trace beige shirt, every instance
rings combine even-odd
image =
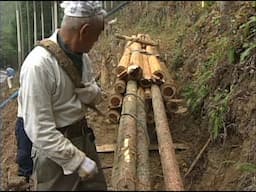
[[[44,153],[63,168],[64,174],[72,174],[85,158],[85,154],[77,148],[56,129],[57,128],[69,125],[84,117],[85,113],[85,105],[82,103],[98,103],[100,96],[100,89],[93,78],[93,74],[89,58],[87,54],[83,54],[83,72],[82,81],[85,85],[86,88],[76,89],[64,70],[59,66],[56,59],[45,49],[37,45],[29,54],[26,58],[21,68],[20,77],[20,86],[18,98],[18,116],[23,118],[26,133],[33,143],[33,148]],[[57,29],[50,38],[55,42],[57,41]]]

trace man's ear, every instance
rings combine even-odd
[[[89,29],[90,24],[89,26],[89,24],[85,24],[81,26],[83,27],[80,28],[80,38],[84,36],[84,35],[88,33]]]

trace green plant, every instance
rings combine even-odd
[[[248,162],[244,163],[241,163],[237,164],[236,168],[244,172],[251,173],[256,173],[256,164],[250,163],[246,163]]]
[[[209,108],[208,117],[209,115],[209,123],[212,128],[211,131],[213,135],[213,139],[216,139],[218,136],[221,130],[225,125],[225,116],[229,109],[228,107],[228,103],[230,96],[230,95],[226,90],[225,92],[221,92],[216,95],[213,98],[212,104]]]

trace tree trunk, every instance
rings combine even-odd
[[[18,7],[19,11],[20,25],[20,31],[21,45],[21,62],[23,61],[24,57],[24,51],[25,53],[24,48],[24,35],[23,30],[24,32],[23,27],[23,19],[21,5],[22,2],[19,2]]]
[[[44,18],[43,5],[43,1],[39,2],[41,3],[41,26],[42,34],[41,32],[42,36],[42,39],[44,39]]]
[[[33,15],[34,19],[34,44],[36,44],[37,38],[37,20],[36,15],[37,17],[36,12],[36,7],[35,3],[37,2],[33,1],[33,9],[34,17]]]
[[[21,63],[21,44],[20,29],[20,20],[19,15],[18,2],[16,2],[16,17],[17,31],[17,35],[18,51],[18,63],[20,69]]]
[[[31,35],[30,30],[31,32],[30,27],[30,23],[29,8],[29,4],[28,6],[29,1],[26,1],[26,5],[27,19],[27,39],[28,43],[27,41],[28,45],[28,51],[32,50],[31,49]]]

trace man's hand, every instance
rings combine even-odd
[[[94,161],[87,157],[85,157],[85,159],[80,166],[78,170],[78,174],[81,178],[82,180],[86,180],[93,177],[97,172],[98,174],[98,171],[96,163]]]

